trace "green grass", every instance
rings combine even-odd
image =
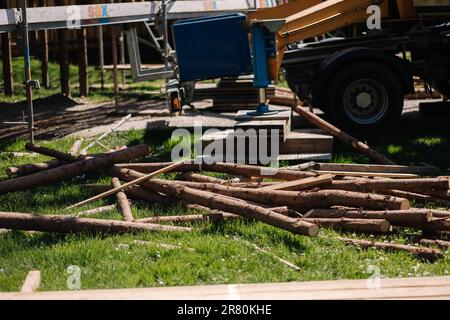
[[[29,270],[40,270],[42,274],[42,290],[67,290],[68,266],[75,265],[81,268],[81,288],[120,288],[187,285],[269,282],[344,279],[365,279],[372,275],[367,272],[369,266],[379,267],[382,277],[397,277],[447,275],[450,268],[449,252],[445,254],[445,258],[433,263],[422,261],[406,253],[388,253],[371,249],[365,250],[343,244],[330,238],[309,238],[295,235],[262,223],[238,220],[214,224],[204,223],[192,224],[198,230],[190,234],[147,232],[131,235],[72,235],[41,233],[11,232],[0,235],[0,291],[18,291]],[[12,193],[0,196],[0,211],[36,212],[40,214],[68,214],[116,202],[114,197],[106,198],[83,207],[67,211],[62,210],[67,206],[87,198],[92,195],[79,185],[86,183],[111,183],[109,178],[95,174],[79,176],[71,180],[26,191]],[[134,130],[109,137],[103,142],[109,146],[146,142],[152,147],[151,157],[140,161],[167,161],[170,157],[170,143],[167,135]],[[161,214],[187,214],[196,212],[183,210],[179,205],[169,208],[163,208],[155,204],[133,202],[133,215],[138,218]],[[410,142],[405,138],[394,139],[392,146],[400,146],[407,152],[410,147],[434,150],[437,140],[420,136]],[[408,243],[418,234],[408,229],[397,230],[391,235],[376,238],[369,235],[345,234],[345,236]],[[340,162],[365,161],[363,157],[337,142],[335,160]],[[6,178],[3,172],[6,167],[16,164],[46,160],[46,157],[13,159],[7,156],[0,156],[0,179]],[[259,252],[247,245],[247,241],[257,245],[299,266],[301,271],[294,271],[267,254]],[[73,139],[60,139],[44,144],[64,151],[70,149]],[[20,140],[0,147],[0,151],[20,151],[24,149],[25,141]],[[94,216],[98,218],[121,219],[117,209]],[[176,249],[166,249],[157,246],[162,243],[181,246]],[[321,235],[338,236],[337,231],[323,230]],[[145,240],[151,244],[141,245],[135,244],[133,240]],[[426,160],[433,164],[436,157],[429,153]],[[440,168],[448,166],[450,160],[448,156]],[[393,148],[375,144],[381,150]],[[393,157],[397,159],[401,154],[393,153]],[[97,146],[92,152],[102,151]]]
[[[93,103],[112,101],[114,92],[112,87],[113,79],[111,71],[105,71],[104,76],[104,82],[106,85],[104,89],[100,89],[101,77],[101,71],[94,66],[88,66],[88,82],[91,87],[89,95],[86,100]],[[147,99],[155,96],[154,91],[159,91],[164,82],[163,80],[159,80],[136,83],[132,82],[131,72],[125,70],[125,79],[126,87],[120,90],[120,98],[128,100],[131,99]],[[24,88],[22,84],[24,81],[24,65],[23,58],[19,57],[13,59],[14,96],[10,96],[0,95],[0,103],[12,103],[24,101],[26,98]],[[46,88],[42,87],[37,90],[33,90],[33,98],[35,99],[48,97],[52,95],[60,93],[60,72],[58,63],[49,61],[49,79],[50,87]],[[71,64],[69,67],[71,90],[71,95],[76,98],[80,96],[78,82],[78,66]],[[33,58],[31,62],[32,78],[41,81],[41,64],[40,60]],[[0,88],[3,88],[3,76],[0,79]],[[121,82],[121,71],[119,71],[119,86]],[[0,74],[2,74],[2,66],[0,63]]]

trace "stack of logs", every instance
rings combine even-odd
[[[146,230],[186,232],[193,230],[193,226],[184,225],[199,221],[221,221],[241,218],[260,221],[295,234],[316,237],[321,227],[353,232],[375,234],[388,234],[395,228],[403,227],[421,230],[423,235],[419,241],[423,246],[409,245],[342,238],[335,238],[345,243],[394,251],[407,251],[427,259],[434,259],[444,256],[440,250],[429,246],[449,247],[450,242],[441,239],[450,233],[450,212],[443,210],[431,210],[410,206],[433,202],[443,207],[450,207],[449,177],[420,178],[418,174],[430,171],[425,167],[409,167],[386,165],[375,166],[315,164],[279,169],[230,163],[198,164],[193,161],[170,163],[128,163],[134,160],[146,157],[149,153],[148,145],[139,145],[103,154],[79,156],[74,152],[68,154],[44,147],[29,144],[25,147],[31,151],[53,157],[51,161],[8,168],[7,172],[12,178],[0,182],[0,194],[24,190],[69,179],[84,173],[94,172],[112,177],[112,185],[83,185],[98,195],[69,207],[69,209],[112,195],[117,198],[124,221],[84,218],[80,217],[83,213],[54,216],[4,212],[0,212],[0,228],[52,232],[91,232],[120,233]],[[200,214],[175,216],[155,216],[134,220],[127,197],[166,206],[182,203],[185,207],[199,210]],[[178,174],[175,180],[160,179],[155,176],[172,171]],[[228,178],[222,179],[208,176],[206,172],[222,173]]]

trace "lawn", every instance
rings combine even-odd
[[[187,285],[345,279],[362,279],[370,277],[374,269],[379,269],[382,277],[396,277],[446,275],[450,268],[449,253],[445,253],[445,258],[433,263],[422,261],[406,253],[390,253],[374,250],[365,250],[345,245],[332,238],[339,233],[329,230],[322,230],[320,239],[294,235],[259,222],[238,220],[218,223],[195,223],[196,231],[190,234],[179,234],[158,232],[116,236],[98,235],[64,235],[43,233],[11,232],[0,235],[0,291],[14,291],[19,289],[29,270],[42,270],[42,290],[65,290],[71,275],[69,266],[78,266],[81,271],[81,288],[118,288]],[[42,214],[71,214],[91,208],[114,203],[115,197],[108,198],[65,212],[64,207],[92,196],[88,191],[79,186],[84,183],[110,183],[110,179],[99,175],[83,175],[67,181],[27,191],[13,193],[0,196],[0,211],[35,212]],[[439,165],[444,169],[449,166],[448,147],[448,138],[443,135],[430,137],[425,135],[412,140],[398,136],[388,145],[374,145],[381,151],[385,151],[395,160],[403,159],[400,150],[408,152],[408,158],[419,163],[423,161]],[[152,148],[151,156],[140,161],[167,161],[170,157],[170,136],[142,131],[131,131],[109,136],[104,142],[109,146],[147,142]],[[177,204],[169,208],[133,201],[133,213],[137,218],[165,214],[188,214],[196,211],[187,211]],[[345,234],[349,237],[375,239],[409,244],[417,232],[403,229],[387,236],[377,237],[367,235]],[[334,160],[342,162],[368,161],[337,142]],[[49,159],[45,157],[13,159],[4,155],[0,160],[0,176],[5,179],[4,169],[11,165]],[[250,243],[260,247],[299,266],[301,271],[294,271],[268,254],[259,252]],[[74,139],[62,139],[46,143],[47,146],[67,151]],[[20,140],[0,147],[1,152],[24,150],[25,141]],[[116,209],[94,217],[120,219],[120,214]],[[438,148],[447,152],[445,160],[440,160],[436,155]],[[161,243],[179,246],[174,249],[161,248]],[[147,244],[136,244],[133,240],[145,240]],[[410,153],[416,149],[415,157],[409,158]]]
[[[17,231],[0,234],[0,291],[18,291],[29,270],[40,270],[42,274],[41,290],[67,290],[75,265],[81,269],[81,289],[98,288],[122,288],[185,285],[268,282],[344,279],[367,279],[378,268],[382,277],[397,277],[447,275],[450,269],[450,253],[446,253],[445,258],[433,263],[422,261],[406,253],[388,253],[371,249],[366,250],[344,245],[332,237],[339,235],[409,244],[418,233],[413,230],[394,230],[393,234],[383,237],[366,235],[338,233],[330,230],[322,230],[319,239],[297,236],[259,222],[237,220],[220,223],[195,223],[196,231],[189,234],[164,233],[160,232],[116,236],[98,235],[69,235],[21,232]],[[448,116],[416,117],[407,117],[394,129],[381,132],[368,132],[361,134],[361,138],[375,148],[400,164],[411,165],[428,164],[438,166],[447,176],[450,165],[450,131],[448,127]],[[110,197],[67,212],[64,207],[87,198],[93,194],[80,186],[86,183],[110,183],[110,178],[92,174],[26,191],[0,195],[0,211],[32,212],[42,214],[71,214],[88,209],[115,203],[115,197]],[[171,149],[170,134],[133,130],[123,133],[110,135],[103,141],[107,146],[132,145],[145,142],[151,147],[150,157],[139,161],[157,162],[169,160]],[[155,215],[196,213],[184,209],[179,205],[168,208],[133,200],[133,215],[138,218]],[[369,159],[336,141],[333,161],[345,163],[370,163]],[[162,81],[132,85],[121,94],[127,98],[149,97],[148,92],[158,90]],[[6,179],[5,168],[14,165],[48,160],[45,156],[13,158],[3,154],[0,158],[0,179]],[[44,97],[58,92],[59,70],[57,64],[50,63],[51,88],[35,91],[35,97]],[[57,140],[36,142],[67,152],[74,141],[72,137]],[[24,151],[25,140],[18,140],[13,142],[0,142],[0,152]],[[89,101],[103,101],[112,99],[112,89],[93,89]],[[15,97],[0,96],[0,102],[15,102],[24,100],[22,89],[17,84]],[[22,83],[21,59],[14,59],[14,75],[16,83]],[[300,271],[294,271],[274,258],[271,253],[300,266]],[[116,209],[93,217],[119,219],[121,215]],[[99,84],[99,72],[90,66],[90,84]],[[39,79],[39,61],[32,60],[33,77]],[[71,66],[71,83],[77,84],[77,66]],[[271,254],[263,253],[255,249],[252,244],[268,250]],[[161,244],[177,245],[175,249],[163,248]],[[134,240],[146,240],[147,244],[136,244]],[[111,73],[106,73],[107,83],[111,83]],[[79,95],[75,84],[72,91],[74,96]],[[92,152],[103,151],[95,147]]]

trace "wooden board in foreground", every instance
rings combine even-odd
[[[362,280],[350,280],[262,284],[249,284],[178,287],[126,289],[98,290],[63,291],[25,293],[0,293],[0,300],[26,299],[55,300],[79,299],[86,300],[114,300],[118,299],[133,300],[139,299],[148,300],[231,300],[271,300],[334,299],[450,299],[450,277],[430,277],[422,278],[381,279],[379,288],[373,286],[377,282],[370,282],[366,279]]]

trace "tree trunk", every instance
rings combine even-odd
[[[149,149],[147,145],[143,144],[106,154],[100,157],[96,157],[71,163],[55,168],[25,176],[7,180],[0,182],[0,194],[36,187],[45,184],[52,183],[67,179],[83,173],[95,171],[105,168],[115,163],[121,163],[130,161],[148,155]]]
[[[34,144],[28,143],[24,146],[26,150],[34,152],[51,157],[55,158],[61,161],[63,161],[69,163],[77,161],[77,157],[74,156],[70,154],[62,152],[56,150],[41,146],[36,145]]]
[[[337,237],[339,238],[332,238],[338,240],[350,245],[354,245],[363,248],[371,248],[397,252],[401,251],[405,251],[418,256],[423,259],[433,261],[444,256],[441,251],[436,249],[421,247],[399,244],[379,242],[375,242],[366,240],[359,240],[347,238]]]
[[[259,220],[266,223],[286,230],[296,234],[301,234],[311,236],[318,236],[319,229],[316,225],[305,222],[278,214],[268,209],[253,205],[243,203],[240,201],[224,197],[208,192],[185,187],[174,182],[152,179],[141,183],[141,185],[152,190],[173,196],[181,199],[189,203],[197,204],[214,209],[232,213],[252,219]],[[145,175],[133,170],[122,169],[113,165],[108,171],[110,175],[119,177],[124,180],[131,181]]]
[[[125,221],[134,221],[134,217],[133,217],[130,204],[124,191],[120,191],[116,193],[116,197],[122,214]],[[113,176],[112,180],[112,184],[114,188],[117,188],[121,186],[119,179]]]
[[[142,223],[166,223],[168,222],[176,224],[180,224],[192,222],[213,221],[219,221],[230,220],[240,218],[240,216],[229,213],[221,212],[214,209],[211,213],[205,214],[188,215],[180,216],[157,216],[140,219],[135,221]]]
[[[10,167],[5,170],[5,173],[9,176],[16,175],[23,176],[46,170],[53,168],[58,167],[64,163],[59,160],[55,159],[49,161],[41,163],[26,164],[15,167]]]
[[[388,233],[391,229],[391,225],[388,220],[382,219],[360,219],[338,218],[311,218],[302,218],[302,221],[305,221],[319,225],[320,227],[324,227],[354,232],[377,233]]]
[[[395,163],[383,155],[372,149],[367,145],[327,122],[311,112],[301,107],[297,106],[293,108],[293,109],[308,121],[313,124],[329,133],[346,144],[352,147],[367,156],[371,159],[377,163],[381,164],[390,165],[395,165]]]
[[[420,245],[429,246],[436,246],[442,248],[446,250],[450,249],[450,241],[438,240],[422,239],[419,241]]]
[[[185,182],[184,186],[208,191],[255,202],[259,202],[275,206],[282,205],[300,209],[327,208],[337,205],[378,210],[388,209],[395,210],[402,210],[409,209],[409,202],[407,199],[369,194],[336,190],[323,190],[308,192],[282,191],[278,191],[242,188],[237,188],[213,184],[190,182]]]
[[[315,177],[319,175],[312,173],[285,169],[281,169],[257,166],[240,164],[227,163],[205,164],[201,164],[187,163],[172,172],[203,171],[225,173],[233,175],[238,175],[250,177],[259,177],[280,180],[286,180],[290,181],[310,177]],[[127,164],[119,165],[119,167],[135,170],[142,173],[151,173],[172,163],[134,163],[132,164]]]
[[[332,185],[321,187],[325,189],[339,189],[339,190],[371,192],[376,191],[382,192],[388,190],[400,190],[421,193],[427,190],[449,190],[449,181],[446,179],[430,178],[428,179],[366,179],[333,181]]]
[[[192,172],[184,172],[186,173],[179,174],[177,177],[178,179],[187,181],[198,182],[214,183],[223,184],[227,182],[227,180],[222,179],[208,176],[194,173]]]
[[[393,225],[416,228],[420,229],[432,219],[432,213],[428,210],[412,210],[390,211],[376,211],[354,210],[330,209],[313,209],[304,215],[305,218],[339,218],[362,219],[386,219]]]
[[[193,230],[191,228],[157,225],[113,220],[93,219],[63,216],[38,215],[10,212],[0,212],[0,228],[5,228],[15,230],[22,230],[67,233],[104,233],[109,234],[124,233],[144,231],[168,231],[188,232]]]

